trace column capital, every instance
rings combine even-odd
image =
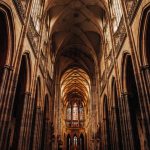
[[[112,106],[111,109],[114,110],[117,108],[114,106]]]
[[[37,106],[37,110],[39,110],[40,112],[41,108],[40,106],[39,106]]]
[[[130,94],[126,91],[122,91],[121,94],[121,96],[126,96]]]
[[[32,96],[31,95],[32,93],[27,91],[23,93],[25,94],[24,95]]]
[[[150,70],[150,65],[148,64],[140,66],[140,71]]]
[[[9,69],[7,70],[13,71],[14,70],[13,66],[7,65],[3,65],[5,66],[0,66],[0,69]]]

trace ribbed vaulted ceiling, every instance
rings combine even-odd
[[[88,101],[90,89],[90,81],[89,77],[88,77],[86,72],[81,69],[77,68],[72,68],[68,70],[67,70],[62,77],[61,84],[61,94],[64,101],[64,103],[68,102],[66,101],[74,97],[77,97],[81,99],[86,103]]]
[[[62,98],[66,101],[70,97],[75,95],[82,97],[82,100],[86,102],[87,101],[90,88],[90,80],[96,72],[95,67],[97,64],[97,59],[99,58],[101,51],[101,47],[103,40],[103,22],[105,18],[106,14],[105,7],[105,1],[101,0],[53,0],[49,1],[47,0],[46,13],[46,17],[47,27],[49,31],[49,38],[51,45],[51,49],[53,54],[55,58],[55,74],[61,78],[61,94]]]

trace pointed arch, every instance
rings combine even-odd
[[[32,75],[31,72],[32,74],[32,67],[31,62],[30,53],[28,52],[26,52],[22,55],[24,56],[26,60],[27,74],[27,83],[31,83],[31,79]],[[32,84],[27,84],[26,89],[26,91],[30,91],[30,85]]]
[[[38,99],[37,106],[40,107],[41,107],[41,80],[40,76],[38,76],[37,81],[38,94],[38,98],[37,101]]]
[[[4,70],[6,66],[12,66],[13,62],[14,51],[15,47],[14,48],[15,42],[15,38],[14,34],[15,30],[14,31],[13,15],[11,9],[6,3],[2,2],[0,2],[0,83],[1,83],[3,75]]]
[[[124,53],[123,57],[123,61],[122,68],[123,68],[122,75],[122,85],[123,89],[126,94],[126,98],[127,102],[128,110],[127,110],[129,113],[128,119],[130,120],[130,124],[131,128],[129,132],[130,132],[131,138],[133,142],[133,144],[132,146],[136,148],[134,149],[140,150],[141,148],[141,142],[140,135],[143,134],[142,131],[143,130],[141,126],[141,113],[139,97],[137,88],[136,79],[134,72],[134,70],[131,55],[128,53]]]
[[[148,101],[147,103],[149,103],[150,95],[150,87],[149,89],[150,85],[150,3],[144,7],[142,13],[140,23],[139,29],[138,46],[138,52],[140,64],[141,65],[140,67],[143,80],[142,86],[146,87],[145,88],[145,91]],[[148,113],[150,113],[149,110]]]
[[[71,150],[71,137],[69,133],[67,136],[67,150]]]
[[[18,78],[17,85],[15,95],[13,106],[12,113],[12,125],[14,128],[13,141],[11,147],[13,149],[18,149],[19,140],[21,139],[21,135],[23,131],[23,128],[22,130],[20,129],[24,127],[23,121],[26,116],[25,116],[28,103],[27,102],[29,101],[26,101],[27,97],[27,93],[29,89],[31,81],[30,72],[30,66],[29,62],[30,60],[28,58],[28,54],[23,54],[21,59],[21,63]]]
[[[139,30],[139,37],[138,41],[139,45],[139,54],[140,60],[143,66],[144,65],[150,65],[150,41],[149,43],[150,39],[150,3],[144,7],[142,12],[140,21]]]
[[[84,141],[85,139],[83,133],[81,133],[80,136],[80,142],[79,140],[80,148],[78,149],[82,150],[86,149],[84,148],[85,142]]]
[[[127,64],[127,57],[130,56],[130,53],[129,53],[125,51],[123,54],[122,58],[121,67],[121,82],[122,80],[121,84],[122,88],[124,91],[125,93],[127,90],[126,83],[125,79],[126,75],[127,70],[126,72],[126,67],[125,67]]]
[[[120,108],[121,110],[120,106],[121,108],[120,103],[120,99],[117,92],[117,89],[115,77],[112,78],[111,90],[112,92],[111,91],[112,97],[111,95],[112,99],[112,107],[114,110],[113,114],[114,113],[116,113],[112,116],[116,117],[112,120],[115,122],[115,128],[114,130],[116,131],[114,131],[116,135],[116,139],[115,143],[116,142],[115,144],[118,146],[119,150],[122,150],[123,148],[122,142],[121,127],[121,121]]]
[[[4,46],[4,49],[3,49],[5,53],[6,57],[5,55],[5,64],[11,64],[13,61],[14,48],[15,44],[15,39],[14,32],[15,34],[14,30],[15,31],[14,27],[13,18],[14,18],[10,7],[5,3],[4,2],[0,2],[0,19],[4,20],[1,22],[0,23],[2,26],[2,27],[5,37],[2,37],[7,39],[2,39],[7,41],[4,41],[4,43],[1,42],[1,45],[4,44],[7,44],[2,46]]]

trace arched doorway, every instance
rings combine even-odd
[[[3,74],[5,69],[5,65],[12,65],[9,63],[12,63],[13,53],[13,44],[14,40],[13,35],[13,31],[12,16],[10,12],[9,8],[5,7],[4,5],[0,4],[0,85],[1,85]]]
[[[80,141],[79,150],[84,150],[84,145],[85,141],[84,143],[84,137],[82,133],[80,136],[80,140],[79,143]]]
[[[67,150],[71,150],[71,138],[69,133],[67,136]]]
[[[29,81],[28,76],[29,71],[28,68],[27,64],[28,64],[26,59],[26,55],[23,55],[22,57],[20,69],[18,79],[16,91],[13,105],[12,114],[12,121],[11,119],[12,125],[14,127],[11,127],[15,129],[12,131],[13,135],[13,141],[11,147],[12,150],[17,150],[18,148],[19,140],[21,137],[20,138],[21,130],[21,126],[23,126],[22,123],[23,115],[26,108],[24,107],[26,102],[25,99],[25,93],[27,88],[28,82],[26,81]]]
[[[126,54],[125,57],[125,72],[124,76],[125,86],[127,93],[128,109],[129,113],[128,120],[130,120],[131,125],[132,133],[130,133],[132,136],[134,149],[139,150],[141,149],[140,142],[140,133],[142,132],[141,119],[141,114],[140,109],[139,98],[137,89],[135,76],[133,68],[132,60],[130,55]]]

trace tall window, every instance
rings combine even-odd
[[[67,150],[71,150],[71,138],[69,134],[68,133],[67,140]]]
[[[71,105],[69,105],[67,109],[67,120],[71,120]]]
[[[40,20],[41,12],[42,4],[41,0],[33,0],[33,3],[31,13],[32,20],[35,27],[38,32],[40,29]]]
[[[114,33],[116,31],[118,27],[122,17],[122,11],[121,7],[120,0],[111,0],[112,15],[113,17],[113,23]]]
[[[77,136],[74,136],[74,146],[77,146],[77,141],[78,143],[77,139],[78,141]]]
[[[83,105],[79,102],[72,102],[68,104],[66,111],[66,123],[68,126],[75,127],[83,126],[84,118],[84,110]]]
[[[78,105],[75,103],[74,102],[73,109],[73,120],[78,120]]]
[[[79,110],[80,116],[80,120],[84,120],[84,110],[82,105],[81,104]]]

